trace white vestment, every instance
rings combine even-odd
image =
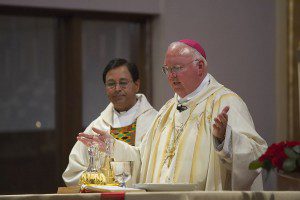
[[[250,190],[254,188],[257,190],[262,190],[262,181],[258,171],[254,170],[249,170],[248,166],[251,161],[255,160],[265,151],[267,147],[266,143],[255,130],[253,122],[246,105],[238,95],[221,85],[210,75],[210,79],[200,92],[185,104],[187,110],[180,112],[176,109],[177,105],[177,95],[166,103],[161,109],[150,129],[139,148],[134,148],[121,141],[116,141],[114,150],[115,152],[115,160],[131,160],[135,161],[136,169],[140,168],[140,170],[134,172],[134,176],[138,176],[141,183],[193,183],[198,184],[200,190]],[[225,106],[229,106],[228,119],[228,125],[231,129],[230,140],[230,144],[225,145],[230,147],[231,153],[222,150],[218,151],[215,146],[215,139],[212,134],[214,119],[217,115],[221,113]]]
[[[127,122],[136,122],[135,146],[137,147],[140,145],[143,138],[157,114],[157,112],[149,103],[146,98],[143,94],[137,94],[137,102],[132,111],[136,114],[132,115],[130,112],[127,116],[133,119],[127,119]],[[65,171],[62,176],[67,186],[77,185],[83,171],[87,169],[88,165],[88,158],[87,147],[81,142],[77,141],[72,150],[69,156],[69,163]],[[111,127],[115,128],[123,124],[116,118],[123,116],[121,115],[116,115],[112,103],[110,103],[97,119],[92,122],[86,129],[83,133],[93,133],[92,129],[93,127],[97,128],[101,130],[110,130]]]

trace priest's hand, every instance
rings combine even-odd
[[[78,134],[77,139],[77,140],[82,142],[85,145],[89,147],[90,146],[96,143],[97,144],[99,145],[99,150],[103,152],[105,152],[107,149],[107,145],[113,145],[115,139],[106,131],[101,130],[93,127],[92,130],[97,134],[87,134],[82,132]]]
[[[225,138],[226,129],[228,121],[228,117],[227,113],[229,110],[229,106],[226,106],[219,115],[215,118],[214,119],[213,130],[213,134],[219,142],[223,142],[223,141]]]

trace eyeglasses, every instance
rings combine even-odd
[[[187,67],[183,67],[186,66],[194,62],[195,61],[200,61],[197,59],[195,60],[194,60],[186,64],[180,66],[180,65],[170,67],[164,66],[162,67],[162,71],[165,75],[169,75],[171,73],[176,73],[176,74],[181,72]]]
[[[119,83],[112,81],[106,83],[105,86],[110,89],[115,89],[117,85],[123,89],[127,87],[129,83],[133,82],[129,80],[121,80]]]

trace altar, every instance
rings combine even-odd
[[[120,196],[117,198],[107,198],[106,194],[94,193],[89,193],[67,194],[35,194],[13,195],[1,195],[0,199],[7,200],[64,200],[108,200],[106,199],[121,200],[125,199],[128,200],[141,200],[139,199],[148,200],[203,200],[230,200],[228,199],[241,200],[247,199],[256,200],[274,200],[279,199],[290,200],[294,200],[299,199],[300,195],[300,191],[263,191],[259,192],[241,191],[229,191],[215,192],[193,191],[186,192],[132,192],[124,193],[124,197]]]

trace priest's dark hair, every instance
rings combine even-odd
[[[128,62],[126,59],[120,58],[116,58],[109,61],[109,62],[105,68],[103,72],[103,79],[104,85],[106,82],[106,76],[109,71],[113,69],[117,68],[121,66],[126,66],[128,69],[130,73],[134,83],[135,82],[139,79],[139,72],[137,66],[133,63]]]

